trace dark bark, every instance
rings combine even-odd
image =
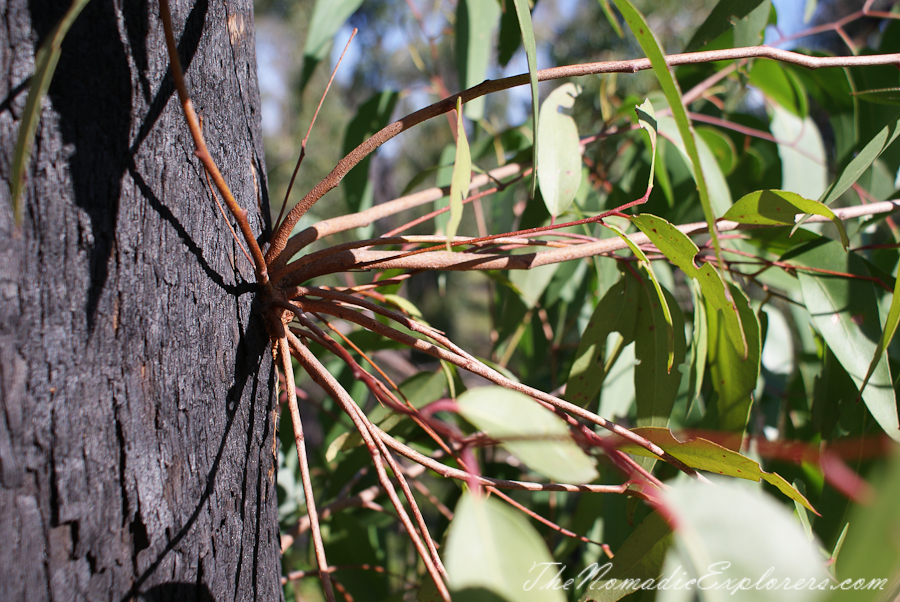
[[[0,600],[273,600],[281,597],[275,477],[273,363],[257,307],[253,270],[232,239],[206,185],[174,92],[156,2],[92,0],[67,35],[58,69],[43,108],[25,194],[23,229],[14,233],[9,195],[9,171],[36,48],[69,6],[69,0],[0,0],[0,239]],[[188,82],[211,152],[258,233],[264,230],[265,182],[250,0],[174,2],[175,27]]]

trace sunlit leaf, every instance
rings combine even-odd
[[[471,389],[460,395],[457,401],[462,416],[490,437],[499,441],[503,447],[532,470],[559,482],[578,483],[588,483],[597,478],[598,474],[592,461],[573,440],[564,421],[548,410],[540,406],[525,394],[499,387],[492,386]]]
[[[741,47],[755,46],[761,44],[763,40],[765,28],[768,22],[771,10],[771,0],[763,0],[760,4],[744,17],[735,22],[734,27],[734,47]]]
[[[486,79],[487,70],[490,59],[493,33],[497,28],[501,14],[499,4],[495,1],[469,0],[459,0],[457,5],[456,48],[457,65],[461,89],[467,89],[479,84]],[[465,104],[465,116],[474,121],[483,118],[485,98],[479,97]]]
[[[658,577],[672,542],[672,528],[658,512],[652,512],[641,523],[615,553],[608,569],[606,564],[596,566],[580,575],[579,584],[586,581],[585,592],[579,602],[614,602],[636,590],[627,586],[624,580],[637,580],[641,582]]]
[[[709,149],[715,157],[720,170],[726,176],[731,173],[738,163],[738,153],[731,138],[715,128],[707,127],[697,127],[696,132],[701,139],[705,142]]]
[[[858,387],[862,384],[883,333],[874,286],[870,279],[870,274],[863,261],[854,253],[845,253],[837,241],[825,241],[805,246],[795,254],[785,255],[784,260],[791,264],[826,270],[832,274],[798,270],[797,274],[805,303],[815,325],[834,354]],[[900,441],[900,426],[892,380],[887,358],[881,354],[862,395],[867,408],[885,432],[896,441]],[[858,277],[831,275],[835,273],[848,274]]]
[[[581,89],[576,84],[566,83],[554,90],[545,100],[541,106],[538,134],[541,144],[537,152],[538,160],[537,174],[542,197],[549,213],[554,218],[564,212],[573,201],[581,183],[582,169],[581,149],[578,132],[574,119],[561,109],[571,109]]]
[[[804,198],[797,194],[790,192],[778,190],[761,190],[749,194],[739,199],[722,218],[744,224],[787,225],[795,225],[796,221],[795,216],[805,214],[814,214],[826,217],[834,223],[840,235],[842,244],[846,250],[849,246],[849,240],[842,222],[829,208],[821,203]]]
[[[720,0],[703,23],[699,27],[685,48],[686,52],[697,50],[734,26],[737,21],[745,17],[761,4],[764,0]]]
[[[890,343],[894,336],[900,323],[900,278],[896,278],[890,308],[887,317],[882,335],[879,339],[875,352],[867,370],[865,378],[860,386],[860,390],[864,392],[866,385],[883,357],[884,352]]]
[[[446,229],[447,241],[446,245],[448,252],[452,250],[450,240],[455,236],[463,214],[463,201],[468,194],[471,180],[472,166],[470,153],[464,125],[461,99],[457,99],[457,129],[458,133],[454,166],[452,176],[449,200],[450,208],[450,216]]]
[[[544,569],[556,573],[557,568],[541,537],[522,513],[506,505],[495,497],[477,497],[465,492],[454,510],[454,517],[450,524],[444,557],[454,600],[466,601],[499,599],[508,602],[564,602],[566,598],[561,589],[540,589],[540,582]]]
[[[697,279],[705,298],[714,310],[721,311],[725,330],[729,339],[736,349],[743,350],[741,357],[746,357],[748,348],[737,307],[731,298],[719,273],[706,262],[699,269],[694,263],[694,257],[700,252],[694,242],[665,220],[651,214],[641,214],[631,219],[650,239],[665,256],[682,270],[688,277]]]
[[[805,89],[799,79],[789,70],[776,61],[760,59],[753,62],[749,75],[749,83],[779,105],[801,119],[807,116],[808,106]]]
[[[43,104],[43,100],[47,93],[59,60],[62,43],[72,24],[90,0],[74,0],[60,21],[48,35],[35,55],[35,71],[31,78],[31,84],[25,107],[21,117],[20,127],[13,158],[12,171],[10,177],[10,194],[14,217],[17,225],[22,225],[23,211],[21,201],[28,165]]]
[[[559,268],[560,264],[550,264],[526,270],[518,270],[512,271],[509,275],[509,282],[514,285],[528,308],[532,308],[537,305],[542,295],[550,283]]]
[[[534,145],[534,169],[538,170],[538,152],[539,146],[538,133],[539,105],[537,72],[536,47],[530,10],[528,0],[512,0],[515,7],[523,43],[526,53],[532,98]],[[532,178],[532,195],[536,188],[536,178]]]
[[[677,440],[669,429],[652,427],[632,428],[633,432],[657,445],[665,451],[693,468],[721,475],[745,479],[758,482],[761,478],[778,489],[787,497],[798,502],[812,512],[816,512],[804,496],[797,491],[791,484],[778,474],[763,471],[757,462],[738,453],[706,439],[698,437],[687,438],[683,441]],[[619,438],[617,448],[630,454],[645,456],[652,456],[649,452],[638,446]]]
[[[790,510],[757,487],[741,482],[716,479],[712,485],[689,480],[677,483],[663,493],[666,507],[676,525],[674,542],[662,571],[663,578],[672,575],[683,583],[695,578],[697,587],[704,594],[701,600],[738,600],[742,602],[780,602],[787,599],[799,602],[811,602],[822,598],[822,592],[808,584],[831,584],[816,544],[809,541],[801,526]],[[661,588],[657,599],[666,602],[677,599],[686,592],[671,587]],[[795,587],[802,580],[806,587]],[[773,579],[777,587],[768,585]],[[790,583],[790,591],[783,586]]]
[[[308,34],[304,48],[304,57],[299,89],[301,94],[311,78],[318,63],[326,57],[331,47],[331,41],[350,16],[361,6],[363,0],[316,0],[311,19],[309,23]]]
[[[657,152],[657,123],[655,113],[652,105],[647,98],[643,103],[635,108],[638,119],[639,126],[648,133],[650,141],[651,160],[649,181],[646,194],[648,197],[653,186],[655,165]]]

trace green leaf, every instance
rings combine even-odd
[[[343,155],[348,154],[361,143],[388,124],[399,97],[397,91],[385,90],[372,96],[361,105],[347,127],[343,143]],[[373,201],[373,192],[372,181],[369,177],[369,167],[372,155],[370,154],[360,161],[344,178],[341,182],[349,212],[354,213],[370,208]],[[371,225],[360,229],[360,238],[370,238],[373,230]]]
[[[561,264],[550,264],[526,270],[518,270],[512,271],[509,275],[509,282],[513,284],[523,300],[527,308],[531,309],[537,305],[542,295],[552,280],[560,265]]]
[[[524,514],[507,506],[494,497],[477,497],[465,492],[456,507],[449,529],[445,553],[445,563],[454,600],[491,600],[491,594],[507,602],[564,602],[566,598],[561,589],[543,590],[533,582],[540,579],[543,569],[554,573],[558,570],[544,542]]]
[[[813,16],[816,11],[818,4],[818,0],[806,0],[805,9],[804,7],[803,23],[808,23]]]
[[[312,15],[309,24],[307,37],[304,48],[304,57],[299,90],[301,94],[311,78],[318,63],[328,55],[333,38],[348,19],[362,5],[362,0],[316,0]]]
[[[688,397],[689,403],[693,404],[700,394],[705,374],[708,352],[708,322],[705,304],[697,281],[692,281],[691,293],[694,308],[689,380],[689,392]]]
[[[454,166],[453,170],[449,200],[450,208],[450,217],[446,229],[447,241],[446,245],[448,251],[452,251],[450,240],[455,236],[463,214],[463,201],[468,194],[471,180],[472,166],[470,152],[463,121],[462,104],[461,99],[457,98],[457,129],[458,133]]]
[[[73,0],[72,4],[38,50],[35,57],[35,71],[31,78],[31,84],[20,124],[19,132],[14,154],[10,179],[11,187],[11,202],[16,224],[21,226],[23,218],[23,210],[21,199],[25,183],[26,173],[32,150],[42,108],[43,100],[47,93],[60,57],[61,45],[71,26],[89,0]]]
[[[614,231],[629,247],[638,259],[640,264],[646,271],[656,290],[657,303],[648,302],[643,296],[639,295],[639,305],[643,302],[644,308],[652,314],[643,317],[651,321],[643,326],[652,330],[665,324],[665,329],[662,333],[666,339],[667,358],[666,369],[667,373],[672,370],[675,352],[675,338],[673,326],[673,320],[668,301],[647,257],[641,249],[620,229],[613,224],[607,223],[606,226]],[[663,323],[656,324],[656,307],[662,312]],[[644,348],[646,352],[650,348],[645,344]]]
[[[897,511],[897,501],[900,496],[900,454],[895,447],[891,460],[881,476],[872,485],[878,496],[869,504],[855,506],[850,515],[846,539],[841,547],[836,566],[836,577],[842,585],[849,579],[851,584],[861,580],[888,580],[896,577],[900,562],[900,545],[896,536],[900,529],[900,515]],[[834,591],[828,601],[839,602],[866,602],[885,599],[885,591],[877,588],[848,591]],[[893,584],[883,583],[889,590],[892,586],[896,592],[896,579]]]
[[[637,588],[619,587],[612,587],[625,580],[637,580],[641,582],[658,577],[673,539],[671,525],[657,512],[651,512],[637,527],[616,552],[609,569],[604,565],[593,565],[590,571],[585,570],[583,575],[579,575],[579,582],[588,581],[587,589],[579,602],[614,602],[634,591]]]
[[[623,38],[624,33],[618,19],[613,12],[608,0],[598,0],[605,17],[619,38]]]
[[[816,327],[833,353],[859,388],[865,378],[879,341],[883,336],[874,285],[869,280],[798,270],[797,273],[804,301]],[[900,441],[900,424],[888,361],[885,356],[880,355],[876,367],[872,372],[866,388],[861,394],[866,406],[884,431],[896,441]],[[870,274],[863,261],[854,253],[845,253],[835,240],[808,245],[782,259],[792,264],[869,278]]]
[[[506,450],[534,471],[556,481],[570,483],[588,483],[599,477],[592,461],[572,439],[565,422],[550,411],[542,407],[525,394],[500,387],[490,386],[471,389],[461,394],[457,401],[462,416],[490,437],[499,441]]]
[[[638,123],[641,128],[647,132],[650,140],[651,159],[650,174],[646,195],[648,198],[653,186],[657,144],[657,123],[655,113],[652,105],[648,98],[643,103],[635,108],[638,119]]]
[[[703,23],[698,29],[685,48],[685,52],[690,52],[700,48],[721,35],[734,26],[737,21],[745,17],[761,4],[764,0],[720,0]]]
[[[701,140],[706,144],[713,155],[723,176],[731,173],[738,163],[738,152],[731,138],[723,133],[720,129],[709,127],[696,127],[696,132]],[[701,162],[703,158],[701,154]]]
[[[809,541],[801,526],[790,510],[757,487],[741,482],[716,479],[712,485],[695,481],[681,481],[663,493],[664,504],[676,525],[674,542],[662,572],[664,578],[671,575],[682,583],[697,578],[696,587],[703,591],[702,600],[737,600],[757,602],[811,602],[821,598],[821,593],[809,584],[831,584],[816,544]],[[673,587],[662,591],[660,599],[666,602],[679,594]],[[802,580],[805,588],[794,587]],[[779,584],[773,588],[769,582]]]
[[[787,225],[795,225],[796,221],[795,216],[803,214],[813,214],[825,216],[834,223],[840,235],[842,244],[846,250],[849,246],[849,240],[842,222],[829,208],[821,203],[804,198],[797,194],[790,192],[778,190],[761,190],[746,195],[737,201],[733,206],[722,218],[744,224]]]
[[[860,387],[860,391],[864,392],[866,386],[869,380],[882,359],[885,349],[887,348],[894,336],[900,323],[900,277],[895,280],[895,287],[892,296],[890,307],[881,338],[879,340],[865,377]]]
[[[537,72],[536,49],[531,15],[528,0],[513,0],[525,49],[529,71],[530,84],[532,96],[534,146],[534,168],[536,174],[538,167],[538,150],[539,146],[538,133],[538,109],[539,105]],[[532,178],[532,196],[536,188],[536,178]]]
[[[764,0],[745,17],[735,22],[734,27],[734,48],[742,47],[755,46],[761,44],[764,38],[764,34],[765,28],[768,22],[771,10],[771,0]]]
[[[852,95],[862,100],[878,104],[895,105],[900,104],[900,87],[893,87],[891,88],[884,88],[853,92]]]
[[[748,347],[747,359],[742,359],[740,350],[728,337],[725,326],[721,321],[719,312],[707,310],[709,323],[708,360],[712,385],[717,394],[716,405],[717,428],[721,430],[742,435],[745,430],[749,419],[752,402],[752,394],[756,386],[760,368],[761,351],[760,326],[757,317],[750,307],[748,299],[738,286],[730,285],[731,293],[740,315]],[[730,437],[726,446],[735,449],[740,449],[742,436]]]
[[[667,428],[645,427],[632,429],[634,433],[657,445],[669,454],[693,468],[721,475],[745,479],[757,482],[762,479],[774,486],[789,498],[798,502],[804,507],[817,514],[806,498],[779,474],[763,471],[757,462],[738,453],[703,438],[695,437],[680,441]],[[629,454],[652,457],[651,453],[638,446],[623,439],[617,439],[617,448]]]
[[[679,267],[688,277],[697,279],[705,298],[714,310],[723,312],[722,317],[727,336],[737,350],[742,350],[741,357],[748,357],[748,347],[741,324],[740,314],[719,273],[706,262],[698,269],[694,263],[694,257],[700,252],[693,241],[668,222],[651,214],[641,214],[630,219],[644,232],[663,254]]]
[[[821,203],[829,205],[847,191],[874,162],[897,138],[900,133],[900,115],[899,115],[875,135],[851,161],[831,186],[818,198]]]
[[[792,72],[775,61],[762,59],[754,61],[749,74],[749,83],[758,89],[769,98],[801,119],[807,116],[808,106],[805,89],[799,79]]]
[[[638,294],[637,320],[635,326],[635,357],[640,362],[634,369],[635,394],[637,402],[637,426],[667,426],[682,378],[681,372],[673,367],[682,364],[685,356],[684,319],[676,301],[666,289],[658,288],[658,297],[645,286],[644,294]],[[670,315],[669,307],[676,308]]]
[[[606,376],[605,367],[605,349],[608,335],[613,332],[619,332],[623,338],[622,346],[633,343],[638,297],[642,288],[638,280],[629,275],[620,280],[610,288],[600,301],[594,311],[581,338],[566,386],[566,398],[573,403],[584,407],[595,398],[600,391]]]
[[[560,109],[571,109],[574,105],[575,99],[581,91],[581,87],[571,83],[565,83],[550,93],[541,106],[538,134],[541,144],[537,152],[538,165],[537,174],[542,197],[549,213],[553,219],[564,212],[573,201],[581,183],[582,171],[581,147],[577,127],[573,118]]]
[[[492,36],[500,20],[501,13],[498,3],[494,1],[472,0],[459,0],[457,7],[456,46],[457,67],[459,75],[461,89],[467,89],[484,82],[491,54]],[[476,121],[483,118],[485,98],[479,97],[467,103],[465,107],[465,116],[471,120]]]
[[[801,119],[777,104],[772,106],[774,113],[771,124],[771,130],[778,143],[778,153],[782,163],[782,189],[811,198],[817,197],[823,193],[827,184],[827,162],[824,145],[815,122],[810,118]]]

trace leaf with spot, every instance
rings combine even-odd
[[[538,164],[537,175],[542,197],[549,213],[554,218],[566,211],[573,201],[581,183],[582,173],[581,147],[577,127],[573,118],[562,110],[572,108],[581,88],[574,83],[565,83],[550,93],[541,106],[538,133],[541,143],[537,153]]]
[[[875,367],[869,374],[869,368],[883,334],[875,289],[865,263],[854,252],[846,253],[836,241],[823,241],[809,244],[783,257],[787,263],[827,271],[831,273],[797,270],[800,287],[807,309],[816,327],[835,356],[859,388],[868,374],[869,380],[861,395],[869,411],[884,431],[894,440],[900,441],[900,424],[889,364],[885,355],[879,354]]]
[[[669,429],[655,427],[633,428],[634,433],[657,445],[665,451],[692,468],[723,475],[755,481],[764,480],[778,489],[789,498],[798,502],[807,509],[818,514],[805,497],[780,475],[763,471],[757,462],[738,453],[706,439],[698,437],[688,438],[683,441],[677,439]],[[640,447],[614,435],[618,449],[630,454],[651,457],[651,453]]]
[[[804,198],[797,194],[790,192],[778,190],[760,190],[744,196],[736,202],[722,218],[744,224],[779,225],[795,225],[797,215],[810,214],[820,215],[826,217],[834,223],[840,235],[842,244],[846,250],[849,246],[849,240],[842,222],[828,207],[819,202]]]

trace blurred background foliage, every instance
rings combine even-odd
[[[293,203],[324,177],[362,134],[460,90],[458,5],[452,0],[365,0],[340,29],[320,66],[304,75],[304,49],[314,8],[312,0],[257,0],[256,29],[270,193],[276,215],[288,184],[300,144],[334,64],[353,27],[360,28],[320,114],[293,192]],[[896,67],[811,70],[759,60],[737,70],[690,106],[698,133],[715,158],[720,175],[718,215],[743,195],[762,189],[787,189],[814,200],[898,111],[896,105],[852,97],[854,91],[898,87]],[[538,389],[557,392],[566,382],[583,332],[598,303],[628,268],[614,258],[595,258],[521,273],[425,272],[384,293],[402,295],[423,318],[470,352]],[[766,441],[800,441],[813,449],[822,442],[878,432],[838,351],[829,347],[803,303],[803,281],[782,270],[760,271],[728,256],[760,325],[760,373],[750,375],[753,402],[745,432]],[[575,80],[583,89],[571,111],[581,137],[599,135],[585,150],[583,180],[566,222],[639,198],[649,177],[651,156],[642,131],[631,132],[635,107],[648,96],[658,112],[666,106],[652,71],[630,75],[590,76]],[[347,180],[304,217],[297,229],[429,186],[449,184],[454,154],[454,122],[441,116],[382,146],[352,187]],[[390,514],[369,507],[335,513],[323,523],[330,563],[363,568],[335,573],[354,600],[410,599],[418,582],[414,552]],[[642,51],[627,29],[620,36],[597,0],[538,0],[533,12],[539,67],[642,57]],[[834,21],[862,7],[852,0],[784,1],[773,3],[765,40],[789,39],[782,47],[823,54],[900,52],[900,21],[858,18],[842,29],[790,40],[794,33]],[[322,504],[374,484],[368,457],[360,447],[342,446],[349,421],[298,371],[297,378],[306,394],[307,434]],[[697,334],[703,310],[691,281],[664,261],[655,261],[654,270],[686,321],[687,353],[668,428],[716,429],[715,400],[724,393],[704,370],[706,347]],[[627,497],[516,492],[509,495],[539,514],[617,551],[650,511]],[[530,157],[530,95],[525,87],[489,96],[482,117],[468,124],[474,164],[483,170]],[[417,407],[478,385],[480,380],[362,331],[347,336],[375,357]],[[813,517],[811,530],[829,552],[838,544],[851,506],[845,493],[827,481],[817,463],[751,449],[749,455],[801,487],[822,517]],[[658,149],[657,185],[642,210],[678,224],[704,219],[693,179],[676,146],[663,138]],[[551,219],[539,197],[530,200],[528,186],[515,186],[466,211],[459,232],[470,237],[543,225]],[[713,0],[635,1],[667,53],[682,52],[716,4]],[[633,345],[612,346],[596,412],[629,426],[637,424]],[[873,274],[892,287],[900,232],[889,217],[847,224],[853,246]],[[886,149],[834,207],[897,197],[900,145]],[[492,79],[528,71],[509,0],[491,40],[487,76]],[[781,231],[728,242],[738,252],[775,260],[804,241],[838,237],[835,228],[816,225],[789,238]],[[285,533],[293,533],[304,512],[287,417],[282,422],[281,516]],[[556,561],[568,562],[573,572],[603,557],[601,549],[538,526]],[[435,540],[441,542],[461,487],[426,475],[427,491],[439,503],[425,505]],[[341,361],[325,364],[374,419],[387,415]],[[486,448],[482,469],[497,478],[521,478],[523,469],[498,449]],[[308,541],[302,533],[284,556],[284,572],[312,569]],[[675,73],[685,92],[726,65],[681,66]],[[318,581],[307,578],[286,586],[287,598],[318,600]],[[879,454],[848,463],[863,476],[884,468]],[[432,210],[434,206],[378,223],[379,234]],[[410,420],[398,420],[393,433],[417,440]],[[594,225],[569,231],[601,238],[616,235]],[[445,222],[438,218],[408,232],[433,235]],[[620,483],[620,476],[600,459],[601,482]],[[730,47],[735,41],[731,29],[705,47]],[[325,283],[345,285],[368,280],[351,273]],[[347,233],[328,244],[372,235],[372,228]],[[892,295],[872,286],[883,315]],[[673,477],[676,471],[666,464],[657,468],[660,478]],[[541,83],[541,99],[563,82]],[[898,349],[890,348],[891,373],[897,374]],[[893,2],[876,2],[871,8],[891,11]]]

